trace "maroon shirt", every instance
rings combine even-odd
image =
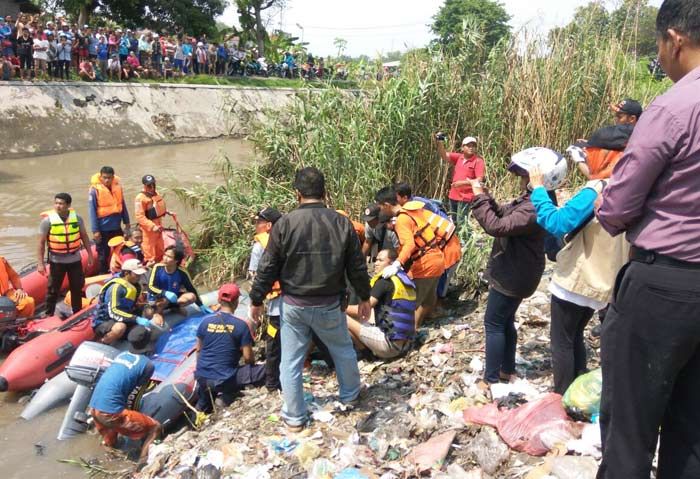
[[[627,239],[635,246],[686,261],[700,263],[700,66],[685,76],[663,95],[657,97],[642,115],[636,126],[623,156],[614,168],[610,182],[603,192],[603,202],[597,213],[601,225],[613,236],[627,231]]]

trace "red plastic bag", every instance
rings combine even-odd
[[[476,424],[487,425],[495,427],[503,441],[512,449],[536,456],[544,455],[558,443],[563,443],[580,436],[582,425],[575,423],[569,419],[562,405],[562,398],[560,394],[549,393],[536,400],[511,410],[505,409],[499,410],[495,402],[486,406],[468,408],[463,413],[465,422]]]

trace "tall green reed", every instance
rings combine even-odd
[[[264,160],[262,164],[236,172],[224,158],[221,163],[222,185],[213,189],[198,187],[177,192],[201,212],[200,231],[196,240],[207,280],[218,281],[244,272],[253,230],[251,216],[262,206],[275,206],[286,212],[295,206],[291,183],[295,169],[313,164],[326,174],[329,206],[345,209],[355,217],[370,203],[376,190],[397,180],[409,181],[417,194],[444,199],[449,188],[450,169],[437,155],[434,134],[439,130],[447,132],[456,148],[462,135],[476,136],[487,165],[487,181],[493,194],[503,199],[516,194],[515,185],[506,170],[512,153],[531,146],[546,146],[561,151],[569,144],[610,121],[609,104],[624,97],[635,97],[645,102],[667,86],[645,79],[645,73],[633,57],[628,56],[618,39],[593,36],[583,27],[577,37],[555,37],[547,44],[540,38],[522,35],[517,42],[500,44],[488,52],[481,48],[483,36],[475,26],[465,21],[465,31],[456,54],[449,55],[436,48],[413,51],[405,56],[399,78],[365,84],[363,91],[351,92],[334,88],[300,93],[287,110],[270,114],[267,120],[254,126],[250,139]],[[477,232],[475,239],[465,243],[463,260],[458,275],[469,287],[477,284],[477,272],[483,268],[489,248]]]

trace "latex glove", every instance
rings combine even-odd
[[[397,260],[395,260],[392,264],[384,268],[382,272],[382,278],[387,279],[399,272],[402,268],[402,267],[401,263]]]
[[[152,325],[151,321],[143,317],[139,316],[137,316],[136,319],[136,324],[140,326],[149,327]]]
[[[586,161],[587,157],[586,153],[582,148],[572,145],[565,150],[569,154],[573,161],[577,163],[582,163]]]
[[[176,304],[178,300],[178,296],[176,293],[169,291],[165,291],[163,294],[166,299],[172,304]]]
[[[200,311],[207,314],[212,314],[215,312],[210,307],[203,305],[200,306]]]

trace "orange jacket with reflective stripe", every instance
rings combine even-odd
[[[269,241],[269,233],[265,232],[263,233],[259,233],[254,236],[254,240],[259,243],[265,250]],[[267,295],[267,299],[273,299],[281,295],[281,286],[279,281],[275,281],[272,286],[271,292]]]
[[[91,188],[96,190],[97,197],[96,212],[98,218],[102,218],[116,214],[121,214],[123,209],[123,192],[119,177],[114,175],[111,189],[102,184],[100,180],[100,173],[95,173],[91,179]]]
[[[441,276],[445,269],[445,257],[439,245],[439,239],[434,230],[430,219],[433,213],[412,203],[423,204],[419,202],[410,202],[405,204],[396,219],[395,230],[400,243],[398,260],[405,266],[412,261],[409,271],[412,277],[416,279]]]

